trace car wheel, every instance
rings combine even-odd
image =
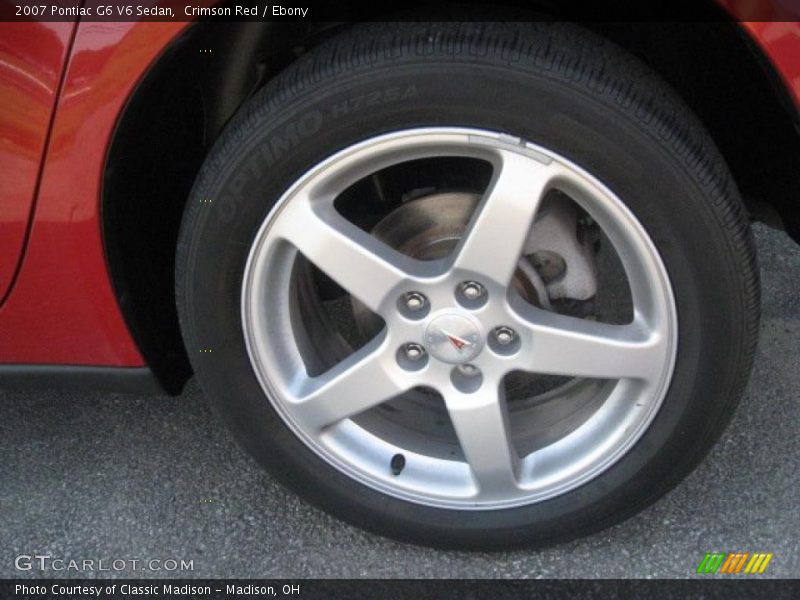
[[[181,325],[197,377],[218,411],[252,455],[282,482],[336,516],[387,536],[435,546],[490,549],[549,543],[587,534],[633,515],[670,489],[701,460],[725,426],[748,378],[758,324],[758,275],[747,219],[727,168],[699,122],[665,84],[623,51],[580,28],[556,24],[368,24],[343,33],[303,56],[242,106],[212,150],[192,192],[179,239],[176,278]]]

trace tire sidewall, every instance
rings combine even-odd
[[[704,455],[733,406],[730,394],[732,367],[738,364],[735,324],[743,319],[743,307],[735,292],[742,284],[712,200],[715,180],[706,181],[669,140],[669,129],[662,130],[607,100],[560,79],[511,67],[426,61],[333,78],[283,98],[269,87],[256,96],[215,147],[191,198],[191,212],[181,239],[186,239],[179,300],[187,344],[197,376],[218,411],[252,455],[280,479],[321,507],[363,527],[404,539],[436,545],[502,547],[566,539],[601,528],[641,509],[676,483]],[[425,126],[478,128],[514,135],[562,155],[598,178],[626,204],[648,232],[668,271],[676,301],[678,317],[678,353],[673,379],[661,409],[644,435],[622,459],[590,482],[557,498],[519,508],[485,511],[452,511],[422,506],[386,496],[349,478],[318,457],[288,429],[269,403],[253,372],[244,342],[240,308],[244,267],[258,227],[281,194],[306,171],[343,148],[384,133]]]

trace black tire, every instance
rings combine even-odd
[[[334,515],[375,532],[411,542],[444,547],[492,549],[546,544],[586,535],[633,515],[671,489],[697,465],[721,434],[745,386],[753,359],[759,317],[758,274],[751,234],[739,195],[722,158],[700,123],[668,86],[622,50],[578,27],[555,24],[378,24],[353,28],[308,53],[256,94],[236,115],[207,158],[186,209],[177,252],[177,300],[183,334],[198,380],[238,439],[260,463],[291,489]],[[243,338],[240,307],[243,271],[253,237],[272,204],[301,174],[336,151],[379,133],[420,126],[466,126],[506,132],[560,153],[599,178],[622,199],[648,231],[667,268],[676,297],[679,333],[677,362],[668,395],[647,432],[617,464],[583,486],[550,500],[514,509],[464,512],[430,508],[386,496],[352,480],[322,460],[291,433],[266,399],[252,369]]]

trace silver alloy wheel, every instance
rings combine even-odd
[[[618,461],[639,439],[658,412],[671,379],[677,347],[677,320],[674,298],[665,267],[642,225],[614,194],[589,173],[555,153],[503,134],[473,129],[429,128],[402,131],[373,138],[341,151],[308,171],[279,199],[258,230],[247,261],[242,292],[242,318],[245,339],[252,366],[270,402],[289,427],[315,453],[348,476],[388,495],[425,505],[454,509],[499,509],[523,505],[558,496],[592,479]],[[344,218],[334,207],[334,200],[350,185],[384,168],[411,160],[445,156],[479,158],[493,165],[493,178],[451,259],[419,261],[398,252]],[[629,283],[635,316],[629,324],[615,325],[558,314],[524,302],[509,286],[542,197],[554,188],[569,196],[599,225],[614,247]],[[376,337],[328,370],[310,375],[301,350],[311,332],[300,333],[291,309],[298,299],[289,292],[298,252],[386,323]],[[599,406],[579,427],[549,444],[520,455],[512,442],[503,381],[512,370],[603,380]],[[364,426],[357,416],[418,386],[438,391],[442,397],[463,453],[446,455],[418,443],[412,444]],[[463,282],[480,282],[486,302],[465,306],[458,296]],[[421,294],[428,303],[422,317],[402,309],[409,294]],[[492,332],[502,327],[512,331],[514,342],[501,348],[491,343]],[[404,347],[421,345],[427,352],[409,363]],[[398,454],[404,458],[402,470],[395,469]]]

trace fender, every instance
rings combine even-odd
[[[188,22],[113,23],[83,22],[78,25],[53,123],[27,248],[14,289],[0,309],[0,363],[142,367],[145,363],[122,317],[109,277],[102,240],[100,202],[106,152],[112,138],[117,120],[137,83],[166,46],[188,26]]]

